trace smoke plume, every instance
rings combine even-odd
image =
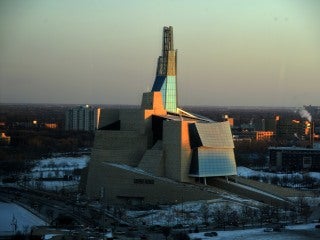
[[[300,117],[307,119],[310,123],[312,121],[312,117],[310,113],[305,109],[299,109],[299,111],[298,111],[300,116],[302,116]]]

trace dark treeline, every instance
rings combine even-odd
[[[213,107],[189,106],[184,108],[185,110],[196,113],[209,118],[215,121],[222,121],[224,115],[228,115],[229,117],[234,118],[235,124],[239,125],[249,123],[253,119],[269,119],[273,118],[278,115],[282,116],[284,118],[300,118],[299,114],[297,113],[295,108],[289,108],[273,107],[275,108],[267,107]]]
[[[4,146],[0,147],[0,170],[6,173],[17,173],[26,171],[32,167],[32,160],[44,157],[49,157],[54,153],[58,153],[73,152],[77,151],[81,148],[91,148],[93,144],[94,133],[90,132],[80,132],[53,130],[10,130],[6,132],[11,138],[11,142],[9,146]]]
[[[21,168],[26,167],[21,164],[16,164],[15,161],[21,162],[31,159],[37,159],[51,154],[57,152],[71,152],[76,151],[80,148],[90,148],[93,144],[93,133],[85,132],[68,132],[64,131],[65,114],[66,110],[76,105],[40,104],[0,104],[0,132],[5,132],[6,135],[11,137],[11,141],[9,146],[0,146],[0,160],[2,163],[7,162],[7,165],[21,165]],[[248,123],[251,119],[258,118],[273,118],[277,115],[289,117],[299,117],[297,112],[292,108],[269,108],[213,107],[204,107],[198,106],[196,107],[184,107],[185,110],[199,114],[217,121],[222,121],[224,115],[234,118],[236,124]],[[266,163],[265,158],[268,146],[276,146],[287,145],[276,142],[257,142],[253,141],[249,143],[244,142],[235,144],[235,153],[238,165],[251,166],[251,160],[246,157],[246,154],[255,153],[258,159],[255,164],[262,166]],[[47,129],[40,123],[54,123],[58,124],[58,129]],[[36,119],[39,125],[35,126],[31,122]],[[29,123],[27,124],[18,124],[16,123]]]

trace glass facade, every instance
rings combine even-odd
[[[177,112],[177,99],[176,66],[176,52],[173,48],[173,31],[172,27],[165,27],[163,33],[163,54],[158,58],[158,62],[156,78],[151,91],[159,91],[162,93],[163,103],[165,109],[170,112]]]
[[[190,142],[190,146],[193,152],[189,175],[199,177],[206,177],[221,176],[236,175],[236,166],[233,148],[234,146],[231,132],[230,127],[228,122],[215,122],[213,123],[195,123],[189,125]]]
[[[162,87],[166,85],[165,82],[166,80],[166,76],[157,76],[154,82],[152,89],[153,93],[155,91],[161,91]]]
[[[190,172],[190,176],[203,177],[222,176],[235,175],[237,174],[236,169],[236,165],[234,157],[233,149],[221,149],[205,148],[201,147],[194,150]]]
[[[152,88],[152,91],[160,91],[162,94],[163,104],[165,108],[167,111],[176,112],[177,106],[177,97],[176,80],[176,76],[157,76],[155,80],[154,84]]]
[[[167,76],[166,85],[166,90],[165,105],[165,109],[172,112],[176,112],[177,106],[176,81],[176,76]]]

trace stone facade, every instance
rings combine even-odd
[[[201,200],[216,198],[218,194],[206,190],[194,184],[196,179],[190,176],[190,166],[192,158],[192,152],[189,129],[190,125],[198,121],[188,116],[167,113],[163,106],[160,92],[144,93],[140,109],[128,109],[112,110],[109,116],[103,116],[109,111],[102,111],[102,119],[107,126],[101,126],[101,130],[96,131],[95,140],[88,172],[86,191],[89,198],[98,199],[107,204],[157,204],[172,203],[190,200]],[[157,121],[152,120],[156,117]]]

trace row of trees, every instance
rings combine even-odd
[[[230,206],[230,204],[226,203],[222,206],[217,207],[213,207],[205,203],[201,205],[199,213],[202,218],[202,223],[207,226],[212,225],[218,229],[224,229],[232,227],[258,226],[269,225],[273,227],[280,227],[284,223],[295,223],[302,220],[306,221],[311,212],[308,204],[305,198],[299,197],[292,204],[282,208],[277,206],[265,205],[258,207],[244,206],[236,208]],[[185,240],[189,239],[188,235],[184,232],[179,232],[174,234],[172,230],[169,222],[168,225],[160,229],[166,240],[171,234],[173,239]],[[184,223],[191,222],[194,220],[194,216],[185,214],[185,219],[183,219]],[[193,232],[199,232],[198,228],[196,225]],[[183,226],[182,222],[177,225]]]
[[[250,179],[267,183],[269,183],[280,186],[284,187],[305,188],[312,188],[319,187],[320,183],[319,179],[310,176],[310,175],[306,174],[301,176],[297,175],[285,175],[280,177],[278,176],[270,176],[262,175],[264,176],[258,175],[250,176],[249,179]]]
[[[282,208],[278,206],[265,205],[260,207],[254,207],[244,206],[239,209],[235,209],[231,207],[227,203],[222,207],[216,208],[212,211],[209,210],[209,206],[207,204],[203,204],[200,211],[202,216],[203,222],[208,225],[213,224],[220,228],[224,228],[228,226],[240,226],[244,227],[246,225],[257,225],[258,222],[260,225],[267,224],[276,224],[280,222],[289,222],[294,223],[299,220],[307,221],[311,211],[307,201],[304,197],[298,197],[293,203]]]
[[[222,206],[216,207],[206,204],[202,204],[199,211],[202,219],[202,223],[208,226],[212,225],[219,228],[234,227],[242,227],[250,225],[252,226],[270,224],[276,224],[280,222],[289,222],[293,223],[299,220],[306,221],[311,212],[308,203],[304,197],[298,197],[297,199],[283,208],[278,206],[264,205],[257,207],[253,207],[245,205],[234,207],[227,203]],[[168,217],[168,225],[174,225],[172,221],[174,219],[176,224],[185,223],[194,224],[194,214],[186,212],[182,215],[178,212],[171,212]]]
[[[0,147],[0,170],[4,174],[16,174],[30,170],[33,166],[32,160],[44,157],[48,157],[53,153],[73,152],[78,150],[80,148],[91,148],[93,144],[94,134],[90,132],[69,132],[53,130],[34,131],[30,130],[25,130],[21,131],[16,130],[7,134],[12,137],[10,146]]]

